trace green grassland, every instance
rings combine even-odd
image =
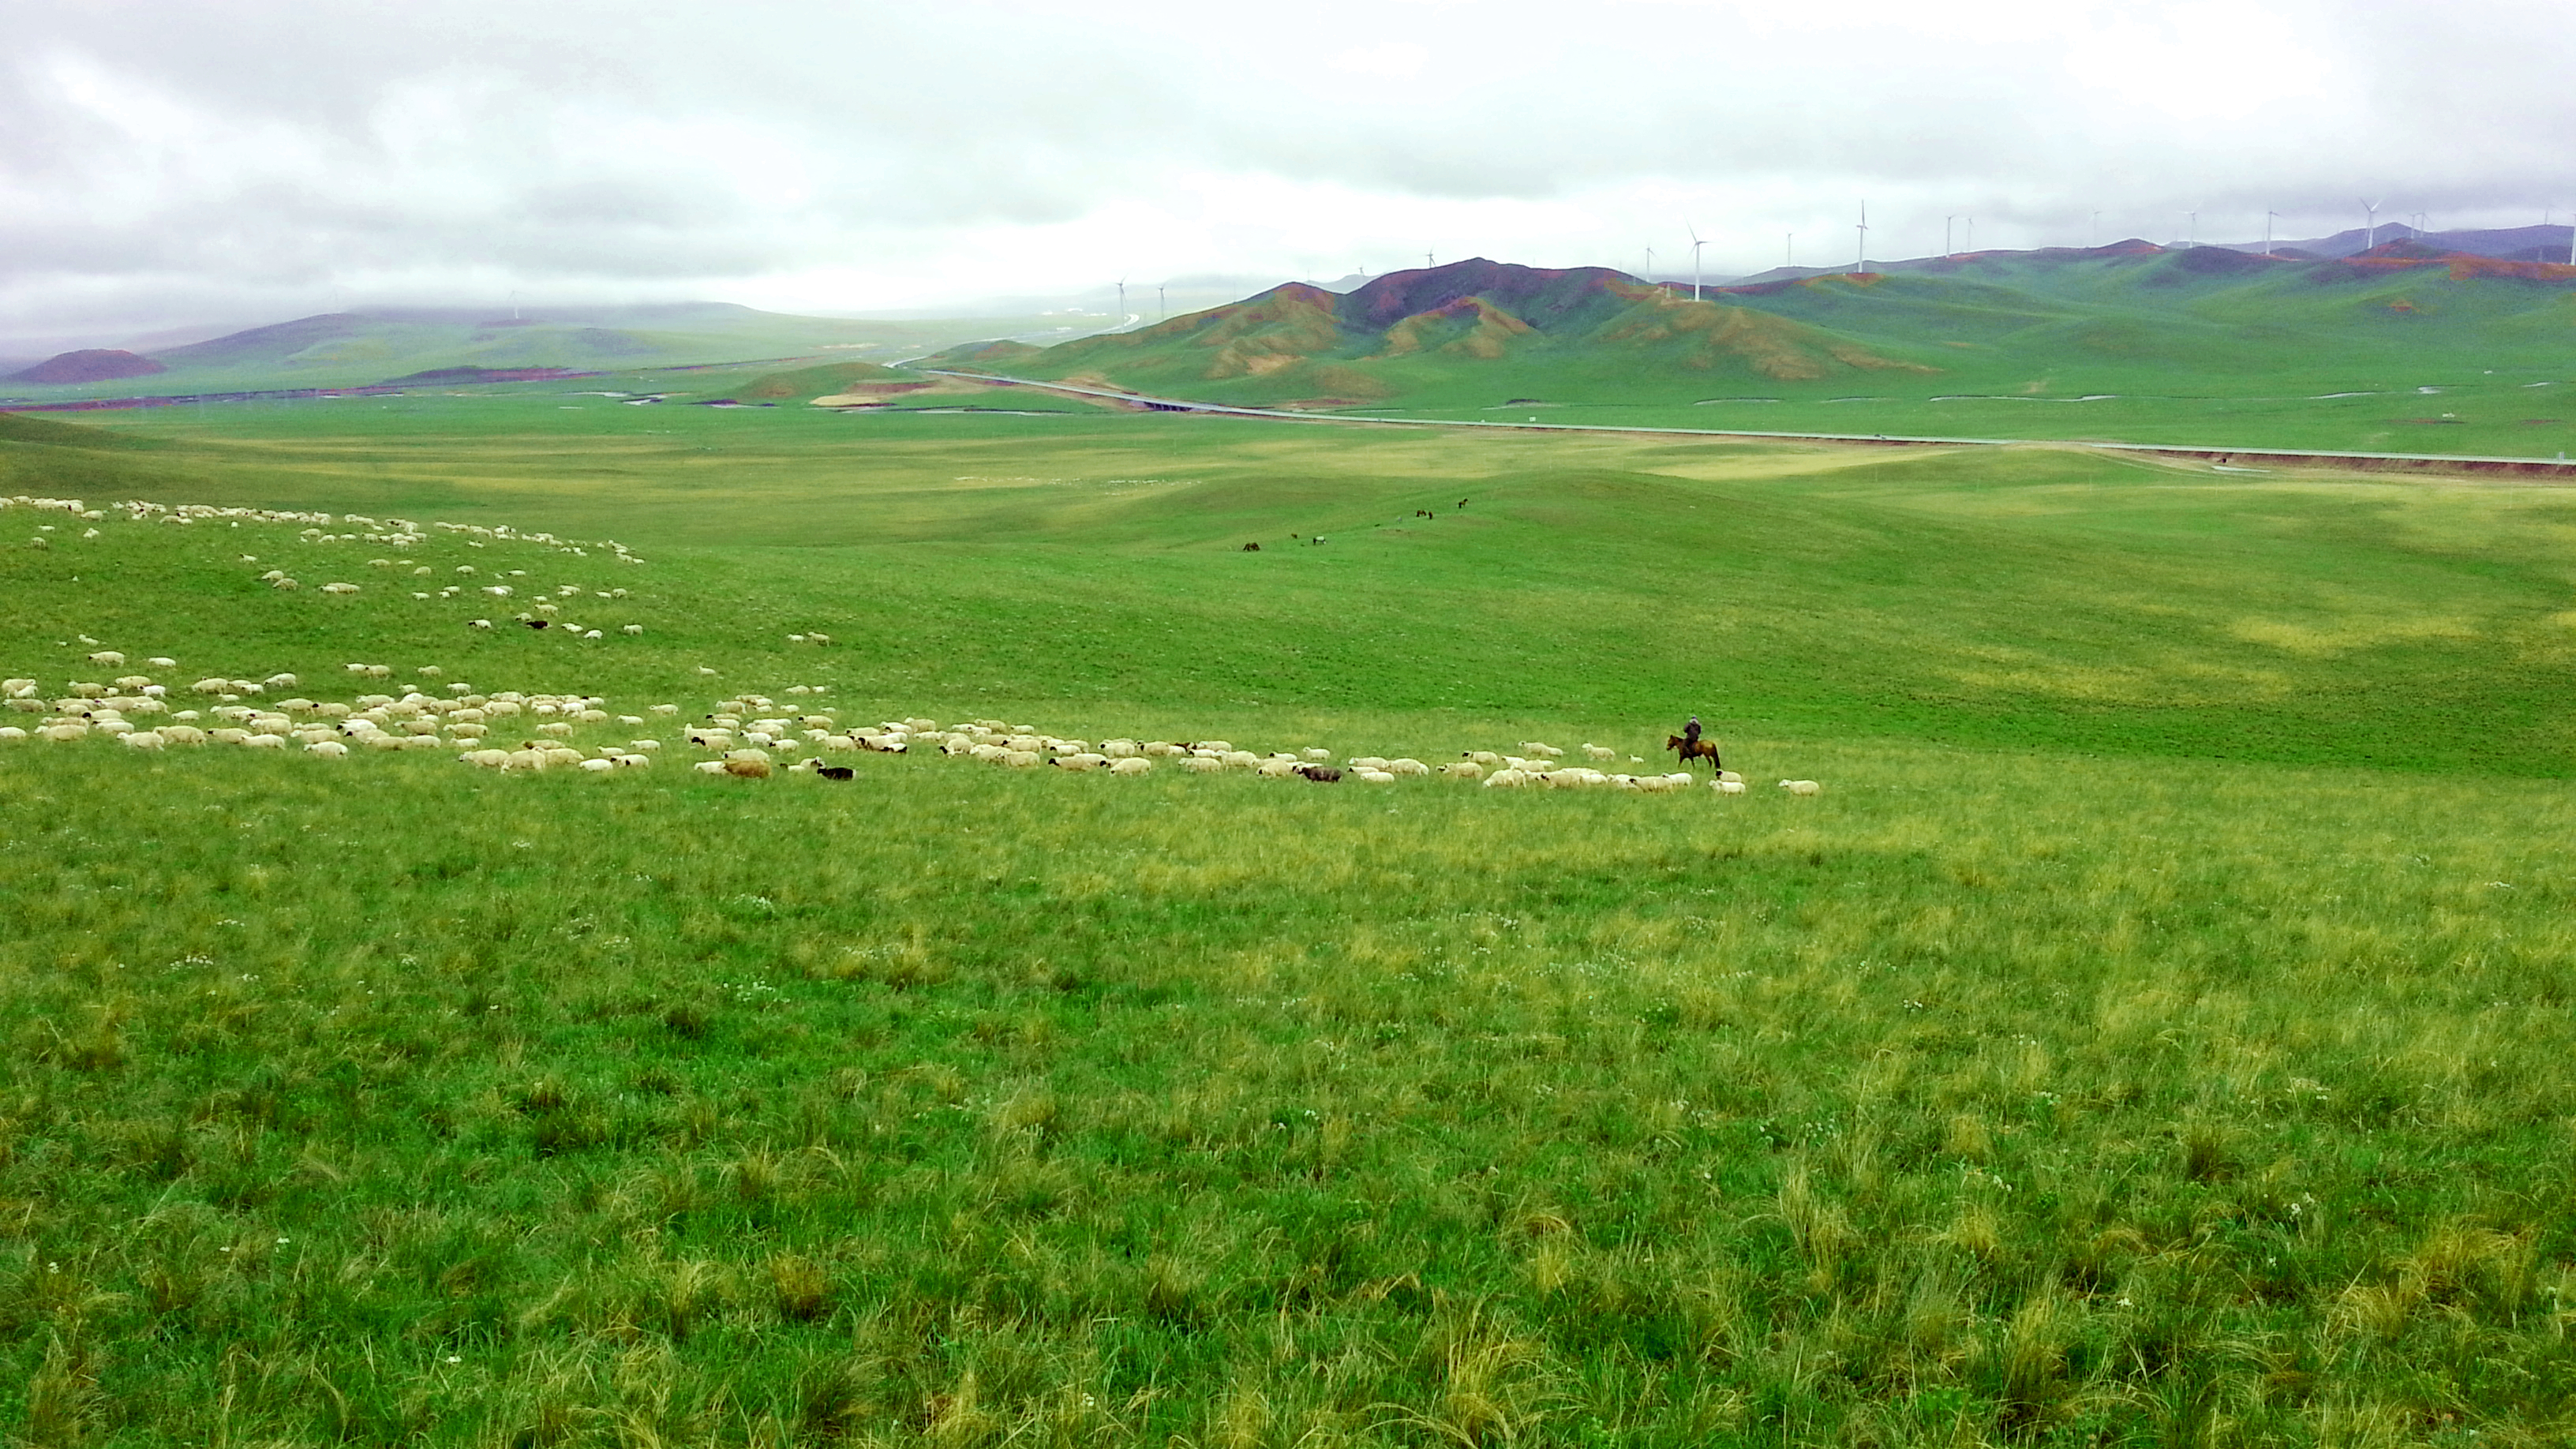
[[[755,692],[852,721],[991,716],[1053,730],[1444,758],[1536,738],[1643,754],[1696,709],[1757,788],[1745,797],[1016,772],[932,756],[839,756],[859,778],[708,779],[669,726],[582,725],[578,746],[660,734],[649,770],[487,774],[440,756],[1,743],[0,1414],[31,1444],[2557,1444],[2576,1431],[2570,826],[2573,499],[2541,486],[2221,474],[2060,449],[1927,451],[1342,427],[1190,417],[725,411],[499,391],[486,396],[153,411],[104,430],[0,420],[0,493],[80,498],[105,518],[0,509],[0,671],[56,691],[172,655],[163,683],[294,670],[304,692],[584,692],[627,714]],[[330,511],[335,521],[129,522],[115,499]],[[551,530],[553,537],[404,534],[347,515]],[[516,627],[542,597],[604,639]]]

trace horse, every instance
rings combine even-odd
[[[1704,737],[1695,741],[1689,740],[1679,735],[1668,736],[1666,749],[1678,751],[1680,761],[1686,768],[1695,759],[1704,758],[1714,770],[1722,770],[1722,764],[1718,750],[1713,740]]]

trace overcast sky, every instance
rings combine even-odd
[[[1864,200],[1873,258],[1939,252],[1946,215],[1971,216],[1980,248],[2149,237],[2254,238],[2273,209],[2286,236],[2358,226],[2363,196],[2438,227],[2566,221],[2576,198],[2576,32],[2566,0],[2200,0],[1550,4],[1441,0],[1340,3],[664,3],[660,0],[404,0],[404,4],[177,0],[0,1],[0,338],[138,332],[386,303],[718,299],[804,312],[935,306],[1199,275],[1324,278],[1477,255],[1544,265],[1601,264],[1687,275],[1691,223],[1713,276],[1773,266],[1850,259]]]

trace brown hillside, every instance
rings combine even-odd
[[[84,384],[159,374],[167,370],[161,362],[128,351],[113,349],[83,349],[63,353],[9,376],[8,381],[53,385]]]

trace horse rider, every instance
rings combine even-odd
[[[1694,715],[1688,719],[1682,734],[1685,744],[1681,753],[1685,760],[1689,759],[1695,751],[1704,730],[1698,716]]]

